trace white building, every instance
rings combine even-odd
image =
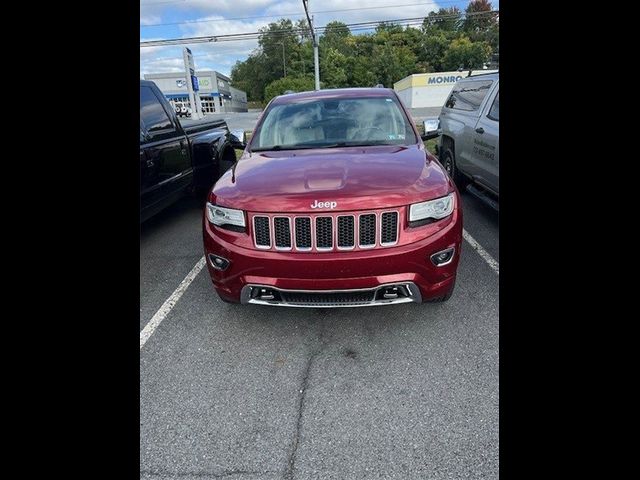
[[[199,86],[199,92],[203,113],[242,112],[247,112],[247,94],[242,91],[230,86],[230,79],[219,72],[207,70],[195,71]],[[145,74],[144,78],[155,83],[170,102],[182,102],[190,107],[186,76],[183,72],[168,72],[170,73]]]
[[[415,74],[408,76],[394,84],[394,89],[407,108],[435,107],[439,107],[443,106],[451,91],[454,84],[460,79],[469,76],[469,70],[460,72],[456,71]],[[488,73],[496,72],[499,70],[474,70],[471,74]]]

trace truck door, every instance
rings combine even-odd
[[[160,189],[154,188],[158,183],[157,166],[152,160],[147,157],[145,144],[148,142],[148,137],[141,123],[140,134],[140,208],[141,212],[147,212],[149,208],[161,200]]]
[[[474,152],[474,133],[478,119],[481,115],[481,109],[485,99],[493,84],[493,80],[478,79],[476,80],[464,80],[455,85],[452,94],[451,103],[452,101],[451,112],[455,113],[460,122],[461,127],[456,137],[455,149],[456,163],[463,172],[470,176],[476,176],[478,169]]]
[[[473,142],[472,150],[473,156],[473,162],[476,167],[474,173],[474,177],[478,183],[492,190],[495,194],[499,194],[499,90],[497,84],[485,106],[472,134]]]
[[[187,138],[174,122],[167,111],[161,101],[149,86],[140,86],[140,117],[148,136],[148,141],[145,145],[145,160],[148,167],[154,171],[154,183],[148,186],[147,197],[159,198],[163,201],[171,201],[175,196],[180,194],[189,186],[192,179],[192,169]]]

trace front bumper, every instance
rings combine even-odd
[[[413,243],[394,247],[363,251],[312,253],[265,251],[240,247],[230,243],[217,234],[218,227],[212,226],[205,218],[203,231],[205,252],[208,269],[216,291],[225,300],[233,302],[288,306],[306,306],[315,307],[384,305],[398,303],[427,301],[444,296],[453,289],[461,249],[462,235],[462,220],[459,209],[455,209],[453,221],[436,233]],[[346,295],[355,291],[376,291],[383,285],[406,285],[411,295],[403,295],[403,299],[388,299],[394,301],[380,301],[373,295],[370,300],[346,304],[342,301],[302,302],[277,301],[263,300],[251,297],[252,287],[270,287],[278,291],[288,292],[325,294],[338,292]],[[453,258],[448,264],[437,267],[430,260],[431,255],[451,247],[456,248]],[[209,253],[229,260],[229,266],[224,270],[215,269],[209,259]]]

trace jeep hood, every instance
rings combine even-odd
[[[323,211],[349,211],[396,207],[444,196],[454,188],[439,163],[417,146],[381,146],[279,151],[244,153],[237,163],[219,179],[213,190],[213,199],[218,205],[254,212],[302,212],[319,213]],[[310,207],[317,202],[336,202],[335,209]]]

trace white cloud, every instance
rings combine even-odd
[[[428,15],[429,11],[438,10],[439,6],[434,2],[427,4],[428,0],[397,0],[393,2],[386,0],[369,0],[365,3],[358,0],[331,0],[315,1],[311,0],[309,4],[311,15],[315,11],[328,11],[354,9],[354,10],[329,13],[319,13],[314,15],[314,23],[318,26],[323,26],[327,23],[336,20],[346,23],[358,23],[372,21],[379,21],[391,19],[420,17]],[[266,9],[265,14],[283,14],[300,11],[304,13],[301,1],[291,0],[284,0]],[[420,5],[404,6],[400,7],[397,5],[408,5],[418,3],[424,3]],[[390,7],[388,8],[371,8],[369,7]]]
[[[140,3],[140,11],[141,17],[149,15],[155,15],[170,8],[176,10],[183,11],[190,11],[194,14],[192,18],[200,17],[212,14],[224,14],[228,17],[238,17],[249,16],[252,14],[260,14],[265,8],[278,3],[278,0],[174,0],[149,0]]]
[[[150,14],[142,16],[141,14],[140,19],[140,25],[147,25],[156,24],[161,22],[161,16],[159,15],[153,14]]]
[[[304,13],[301,0],[216,0],[187,0],[183,2],[170,4],[171,8],[192,9],[195,15],[186,17],[201,20],[219,20],[214,22],[203,22],[182,24],[178,27],[183,37],[202,36],[212,36],[238,33],[255,32],[272,22],[276,21],[279,17],[242,20],[225,20],[225,18],[246,17],[257,15],[275,15],[290,14],[294,12]],[[445,0],[440,6],[434,3],[419,5],[399,7],[397,5],[420,3],[421,0],[397,0],[395,8],[368,9],[368,7],[387,6],[394,2],[387,0],[370,0],[366,3],[356,0],[310,0],[311,11],[341,10],[355,8],[360,10],[320,14],[315,14],[315,24],[322,27],[331,21],[337,20],[347,23],[353,23],[425,16],[431,11],[450,4]],[[188,45],[195,56],[194,60],[198,69],[214,69],[228,75],[237,60],[244,60],[259,45],[257,40],[205,43]],[[160,72],[183,70],[182,46],[152,47],[141,48],[141,72]],[[147,16],[142,17],[150,23],[163,23],[156,20],[151,22],[152,15],[158,15],[170,5],[159,4],[154,6],[141,4],[141,13],[146,10]],[[163,22],[175,22],[180,20],[163,18]],[[301,16],[288,17],[295,21],[305,17]]]

